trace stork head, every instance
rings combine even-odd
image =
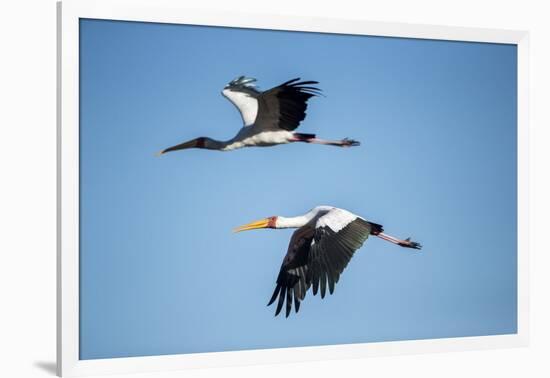
[[[260,93],[254,83],[258,80],[254,78],[242,76],[239,76],[227,84],[223,89],[222,94],[228,98],[231,93],[238,92],[243,92],[250,95],[256,95]]]
[[[276,216],[273,216],[259,220],[251,222],[242,226],[238,227],[233,230],[235,232],[239,232],[249,230],[265,228],[278,228],[277,225],[277,221],[278,217]]]

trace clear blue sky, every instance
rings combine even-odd
[[[81,21],[81,324],[80,355],[82,359],[169,354],[516,333],[517,328],[516,233],[516,46],[505,45],[137,23],[85,20]],[[332,295],[322,300],[308,292],[298,315],[274,318],[274,307],[266,307],[291,234],[291,230],[265,230],[232,234],[232,227],[270,215],[295,216],[323,203],[342,207],[383,225],[388,233],[402,237],[412,236],[425,246],[421,252],[400,248],[376,238],[369,239],[351,261]],[[154,157],[158,150],[201,135],[227,140],[242,126],[238,112],[219,94],[224,85],[239,74],[258,78],[262,90],[296,77],[318,81],[326,96],[312,99],[300,131],[328,138],[350,137],[362,141],[362,146],[348,149],[300,144],[226,152],[191,150]]]

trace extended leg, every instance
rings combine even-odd
[[[293,142],[301,142],[317,144],[336,146],[340,147],[344,147],[359,146],[360,142],[351,139],[345,138],[341,140],[329,140],[317,138],[312,134],[308,134],[294,133],[294,137]]]
[[[380,233],[376,235],[376,236],[382,239],[398,245],[403,247],[417,249],[421,249],[422,247],[419,243],[412,241],[408,238],[404,240],[399,239],[389,235],[382,233]]]

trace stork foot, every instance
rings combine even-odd
[[[406,239],[399,242],[398,245],[399,245],[406,248],[411,248],[420,250],[422,247],[422,245],[416,242],[410,240],[410,237]]]
[[[348,147],[359,146],[360,144],[360,142],[352,139],[344,138],[341,142],[341,147]]]

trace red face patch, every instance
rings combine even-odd
[[[277,216],[273,216],[268,218],[269,220],[267,227],[270,228],[276,228]]]

